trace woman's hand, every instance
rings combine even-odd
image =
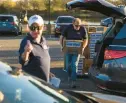
[[[31,40],[27,40],[27,43],[25,47],[25,52],[29,52],[30,53],[33,49],[33,47],[30,41]]]

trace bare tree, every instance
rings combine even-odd
[[[26,2],[24,1],[17,1],[16,4],[16,8],[21,11],[22,10],[27,10],[29,8]]]
[[[34,10],[44,10],[45,9],[45,5],[43,0],[30,0],[29,2],[30,8],[32,8]]]

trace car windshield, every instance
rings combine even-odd
[[[57,21],[57,23],[72,23],[73,19],[74,18],[68,17],[59,17]]]
[[[23,76],[19,76],[19,77],[17,76],[7,75],[0,73],[0,81],[1,85],[0,86],[0,90],[4,95],[5,99],[4,97],[4,103],[62,103],[66,102],[65,103],[69,102],[69,99],[68,99],[64,96],[60,94],[56,91],[36,80],[31,77]]]
[[[13,22],[13,18],[8,16],[0,16],[0,22]]]

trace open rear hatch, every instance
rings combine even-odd
[[[75,0],[68,2],[66,5],[67,9],[71,9],[78,8],[82,10],[88,10],[98,12],[107,16],[112,17],[125,17],[126,16],[126,12],[125,8],[119,8],[119,7],[112,4],[104,0]]]

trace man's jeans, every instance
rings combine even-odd
[[[77,76],[77,74],[76,74],[78,69],[78,65],[80,57],[80,54],[72,54],[66,53],[65,56],[65,64],[66,68],[65,68],[68,73],[69,77],[71,77],[72,80],[76,80]]]

